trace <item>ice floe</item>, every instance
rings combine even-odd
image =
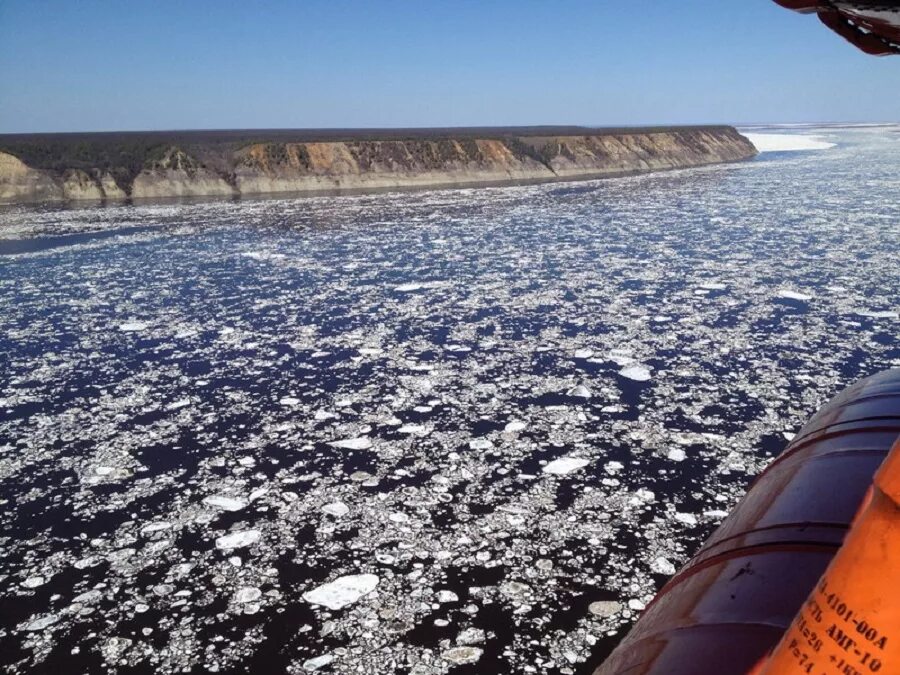
[[[367,437],[359,437],[357,438],[347,439],[331,442],[330,445],[336,448],[355,450],[368,450],[373,446],[371,438]]]
[[[333,610],[338,610],[355,603],[361,598],[374,591],[380,582],[379,577],[372,574],[361,574],[340,577],[303,594],[303,599],[312,604],[321,605]]]
[[[544,473],[556,475],[563,475],[571,473],[586,466],[590,463],[587,459],[572,457],[564,457],[552,461],[545,465],[542,469]]]
[[[223,495],[211,495],[203,499],[203,503],[209,506],[227,511],[239,511],[247,507],[248,501],[239,498]]]
[[[226,551],[251,546],[259,541],[261,537],[261,531],[252,529],[236,532],[216,538],[216,548]]]
[[[782,289],[777,292],[777,297],[787,299],[805,302],[810,300],[814,297],[811,295],[788,289]]]
[[[638,365],[629,365],[619,371],[619,374],[627,379],[639,382],[646,382],[650,380],[652,376],[650,370],[646,366]]]
[[[804,151],[813,150],[826,150],[835,147],[835,143],[823,140],[822,136],[801,134],[765,133],[752,133],[742,133],[761,153],[770,152]]]

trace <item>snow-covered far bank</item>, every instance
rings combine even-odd
[[[798,151],[811,150],[823,150],[833,148],[837,144],[822,140],[821,136],[793,134],[776,134],[742,133],[761,153],[768,152]]]

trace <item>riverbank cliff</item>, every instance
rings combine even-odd
[[[237,197],[310,192],[516,183],[598,178],[746,160],[757,153],[753,145],[730,126],[602,129],[570,127],[390,130],[299,130],[0,135],[0,203],[91,200],[112,201],[196,197]]]

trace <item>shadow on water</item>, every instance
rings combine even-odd
[[[34,253],[64,247],[88,243],[107,239],[119,236],[123,236],[158,230],[157,226],[138,226],[132,227],[118,228],[114,230],[75,234],[38,237],[26,239],[0,239],[0,256]]]

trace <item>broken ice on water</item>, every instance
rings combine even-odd
[[[0,243],[0,481],[0,648],[5,672],[252,672],[587,675],[732,507],[747,485],[829,397],[856,378],[898,364],[898,155],[887,151],[886,133],[843,131],[840,145],[816,157],[771,155],[749,163],[596,182],[413,193],[102,208],[0,210],[0,239],[30,237],[30,252],[7,254]]]

